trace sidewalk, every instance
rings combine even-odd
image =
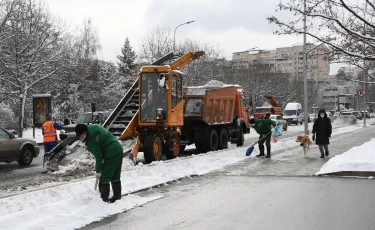
[[[327,161],[332,157],[343,153],[356,146],[359,146],[375,137],[375,128],[371,127],[361,128],[350,133],[342,134],[338,136],[333,136],[330,141],[331,143],[329,146],[330,154],[329,158],[321,159],[319,150],[317,145],[312,144],[308,154],[308,158],[304,158],[302,148],[296,148],[289,150],[273,151],[271,160],[262,158],[252,158],[234,165],[228,166],[230,171],[229,175],[266,176],[314,176]]]

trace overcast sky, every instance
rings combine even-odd
[[[63,19],[74,28],[82,24],[84,19],[91,18],[99,36],[102,48],[98,57],[108,61],[117,62],[116,57],[119,53],[126,37],[129,37],[131,45],[137,50],[139,38],[148,30],[158,27],[170,28],[172,32],[176,26],[187,21],[195,20],[194,23],[180,27],[176,33],[176,40],[187,38],[206,42],[221,48],[224,57],[230,60],[233,52],[243,51],[255,47],[262,49],[273,49],[277,47],[290,46],[297,43],[302,43],[302,36],[283,36],[273,35],[273,31],[278,28],[268,23],[266,17],[276,14],[275,9],[279,0],[47,0],[53,14]],[[280,16],[284,19],[290,17],[289,12],[285,12]]]

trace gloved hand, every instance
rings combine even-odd
[[[312,139],[314,142],[315,140],[315,134],[313,134]]]
[[[101,173],[96,173],[96,178],[99,179],[100,179],[101,175]]]

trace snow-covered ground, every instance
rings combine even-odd
[[[375,139],[370,140],[372,141],[367,142],[360,146],[354,147],[346,152],[336,156],[330,159],[320,170],[316,175],[338,172],[348,171],[353,172],[375,172]]]
[[[34,191],[27,192],[13,196],[6,197],[0,200],[0,229],[69,229],[78,228],[99,220],[103,218],[161,198],[161,195],[150,197],[141,197],[133,195],[124,196],[123,199],[113,204],[108,204],[104,203],[100,200],[98,192],[94,190],[95,178],[91,177],[84,180],[73,181],[69,183]],[[126,167],[122,173],[122,191],[123,195],[143,189],[165,184],[169,182],[195,175],[202,175],[248,158],[245,154],[247,147],[243,147],[197,155],[166,161],[154,162],[148,165],[144,165],[140,164],[133,167]],[[290,149],[299,146],[294,137],[281,139],[272,145],[274,151]],[[350,132],[362,126],[351,126],[349,127],[336,129],[333,134],[334,135]],[[254,157],[259,152],[256,147],[250,158]]]

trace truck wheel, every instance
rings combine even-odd
[[[237,147],[243,146],[244,144],[244,136],[243,129],[240,127],[238,135],[239,138],[237,142]]]
[[[218,134],[216,130],[217,129],[211,129],[209,136],[208,145],[208,151],[216,151],[218,148],[219,139],[218,138]]]
[[[218,145],[218,149],[227,149],[228,147],[228,134],[226,129],[225,128],[221,128],[219,132],[219,136],[218,134],[219,140]]]
[[[163,149],[162,145],[162,141],[160,136],[156,134],[152,135],[148,135],[145,137],[144,144],[144,156],[146,163],[150,163],[153,161],[158,161],[161,159],[162,153],[162,149]]]
[[[173,148],[172,150],[168,150],[166,154],[167,159],[173,159],[179,156],[180,154],[180,150],[181,146],[180,143],[180,139],[177,137],[176,137],[173,142]]]

